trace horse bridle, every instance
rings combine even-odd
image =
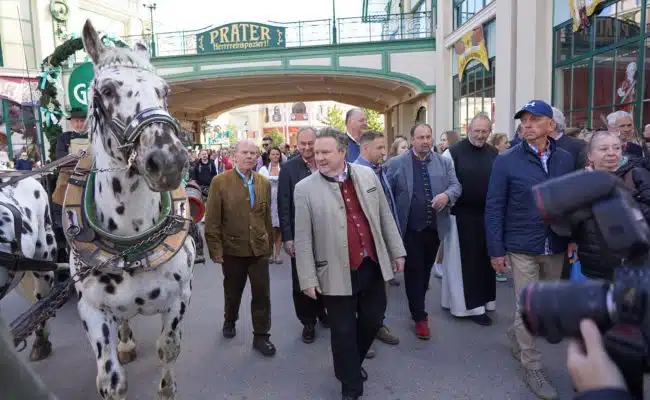
[[[143,110],[137,114],[128,125],[123,122],[110,116],[104,105],[101,97],[97,90],[94,90],[93,103],[101,114],[102,119],[106,122],[109,130],[116,141],[119,149],[126,152],[127,160],[132,161],[135,155],[134,148],[137,141],[145,128],[153,124],[158,123],[169,126],[173,131],[174,135],[178,136],[181,130],[180,126],[177,120],[169,114],[167,110],[161,107],[154,107]]]

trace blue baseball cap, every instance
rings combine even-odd
[[[515,114],[514,119],[520,119],[524,112],[529,112],[536,116],[545,116],[553,119],[553,112],[552,108],[549,104],[542,100],[532,100],[527,103]]]

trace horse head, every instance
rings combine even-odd
[[[99,165],[117,168],[129,168],[129,173],[141,175],[151,190],[158,192],[176,189],[180,184],[187,161],[187,152],[178,137],[180,130],[178,123],[167,111],[167,102],[169,91],[167,83],[155,73],[150,61],[148,51],[144,45],[136,44],[133,49],[105,46],[89,19],[84,25],[82,38],[85,50],[94,63],[95,75],[89,90],[89,102],[88,123],[93,151]]]

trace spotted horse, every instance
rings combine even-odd
[[[19,178],[15,181],[11,178],[2,178],[0,192],[0,300],[4,297],[21,282],[26,275],[31,275],[34,283],[32,297],[39,301],[49,295],[54,285],[54,273],[57,248],[54,237],[47,193],[39,181],[31,177]],[[29,357],[31,361],[38,361],[48,357],[52,349],[46,322],[37,322],[37,326],[25,333],[25,338],[33,332],[35,337]],[[2,165],[0,175],[4,176],[12,172]]]
[[[90,138],[89,155],[79,161],[69,181],[63,208],[63,226],[71,248],[70,271],[77,279],[78,312],[96,358],[97,366],[96,384],[101,398],[113,400],[125,400],[127,392],[127,377],[123,364],[135,359],[135,344],[128,321],[135,316],[161,314],[162,330],[157,340],[157,355],[162,366],[162,374],[157,390],[159,399],[174,399],[177,389],[173,367],[180,353],[181,339],[181,323],[189,306],[196,246],[189,233],[189,208],[181,180],[188,162],[187,153],[177,136],[180,129],[177,122],[167,112],[168,85],[154,73],[146,47],[138,44],[133,48],[105,47],[89,19],[84,26],[82,36],[85,50],[94,64],[94,78],[90,85],[87,124]]]

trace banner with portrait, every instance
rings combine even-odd
[[[462,81],[464,72],[470,61],[475,60],[479,62],[489,71],[490,67],[489,64],[488,53],[486,45],[483,26],[481,25],[463,35],[454,45],[457,60],[459,81]]]

